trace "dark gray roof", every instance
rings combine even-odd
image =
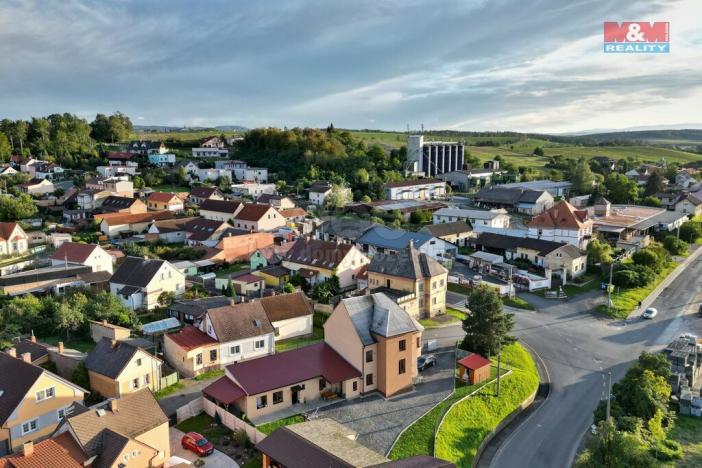
[[[518,203],[533,203],[546,192],[542,190],[533,190],[514,187],[488,186],[482,189],[476,194],[476,200],[487,203],[495,203],[507,205],[515,205]]]
[[[115,463],[127,444],[128,444],[130,440],[129,438],[106,427],[102,432],[101,450],[95,462],[94,468],[109,468],[116,465]]]
[[[192,315],[194,317],[200,317],[205,314],[208,310],[220,307],[231,305],[231,298],[224,296],[214,296],[216,297],[211,297],[189,300],[179,300],[174,302],[168,309],[171,310]]]
[[[102,209],[111,209],[116,210],[125,209],[131,207],[137,200],[136,198],[132,198],[117,196],[107,196],[103,201],[101,205]]]
[[[419,232],[425,232],[433,236],[438,237],[469,232],[473,230],[471,228],[465,221],[457,221],[453,222],[443,223],[428,225],[423,227]]]
[[[164,260],[146,259],[139,257],[128,256],[123,261],[113,275],[110,282],[113,283],[139,287],[139,288],[146,287],[156,274],[161,267],[165,262]]]
[[[16,354],[18,357],[25,353],[30,353],[32,362],[33,362],[47,355],[48,355],[48,349],[45,345],[38,343],[32,341],[28,339],[22,339],[21,341],[13,343],[13,347],[16,349]]]
[[[130,344],[123,342],[116,342],[114,348],[110,339],[106,338],[102,338],[88,355],[84,362],[87,369],[108,377],[113,379],[117,378],[124,368],[132,358],[138,349]]]
[[[233,215],[235,214],[242,204],[239,202],[234,201],[222,200],[207,199],[199,206],[200,210],[211,211],[230,214]]]
[[[332,218],[323,222],[317,230],[318,232],[332,236],[346,238],[354,241],[363,235],[367,230],[377,226],[377,224],[368,220],[353,218]]]
[[[285,427],[280,427],[257,444],[256,448],[278,462],[289,468],[352,468],[353,465],[326,451]]]
[[[483,232],[479,235],[474,244],[490,249],[503,250],[515,250],[519,247],[538,251],[540,255],[547,255],[555,250],[563,247],[569,244],[563,243],[531,238],[510,236],[494,233]]]
[[[368,272],[374,272],[414,279],[420,279],[448,273],[447,270],[435,259],[425,254],[420,252],[413,246],[408,246],[407,248],[397,251],[397,253],[376,253],[373,257],[368,267]]]
[[[31,364],[25,363],[22,359],[13,357],[5,353],[0,353],[0,388],[1,393],[0,396],[0,425],[4,424],[43,372],[42,368]]]
[[[372,332],[384,337],[390,337],[412,332],[423,330],[422,326],[417,322],[404,310],[392,300],[382,293],[374,293],[374,294],[342,299],[344,305],[350,317],[358,335],[364,345],[375,343]]]

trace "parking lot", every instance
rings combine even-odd
[[[437,365],[420,373],[421,383],[416,384],[414,390],[386,399],[377,393],[329,406],[319,410],[319,417],[329,417],[351,428],[359,433],[359,442],[383,454],[387,453],[398,434],[407,426],[412,423],[448,395],[452,391],[454,383],[454,363],[455,353],[452,348],[442,348],[433,353],[437,358]]]

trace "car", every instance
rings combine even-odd
[[[658,312],[656,308],[650,307],[645,310],[642,315],[642,318],[647,319],[652,319],[656,316]]]
[[[428,368],[435,366],[437,363],[436,355],[428,354],[418,357],[417,362],[417,367],[420,372]]]
[[[702,304],[700,304],[698,308],[698,316],[702,316]]]
[[[181,444],[183,449],[190,450],[200,457],[205,457],[211,455],[214,451],[214,445],[203,436],[196,432],[188,432],[182,437]]]

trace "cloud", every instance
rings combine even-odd
[[[573,131],[585,128],[620,127],[702,121],[699,78],[702,66],[702,32],[696,23],[702,8],[697,0],[642,2],[591,0],[568,2],[549,0],[398,1],[373,0],[326,2],[321,0],[188,2],[184,0],[147,2],[74,0],[55,2],[9,0],[0,4],[0,77],[0,108],[4,116],[15,118],[69,111],[84,115],[119,110],[146,124],[197,125],[325,125],[332,121],[337,127],[403,129],[406,125],[474,130]],[[662,20],[671,22],[671,54],[623,56],[602,53],[602,23],[606,20]]]

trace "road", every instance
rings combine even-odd
[[[490,467],[562,467],[571,465],[583,434],[592,423],[592,413],[600,400],[606,396],[607,373],[612,371],[612,382],[618,381],[643,350],[658,351],[682,332],[691,332],[702,336],[702,319],[695,316],[702,297],[697,279],[702,275],[702,259],[692,262],[680,276],[662,292],[653,304],[659,311],[658,318],[647,322],[637,317],[621,321],[609,320],[591,313],[593,306],[602,300],[600,292],[595,291],[581,295],[567,302],[554,302],[532,295],[527,298],[537,307],[537,312],[510,309],[515,315],[515,327],[513,334],[538,353],[545,365],[551,385],[550,397],[518,427],[508,437],[496,453]],[[426,330],[427,339],[435,338],[442,342],[456,341],[462,334],[459,327]],[[450,304],[460,304],[462,298],[460,294],[449,293],[446,300]]]

